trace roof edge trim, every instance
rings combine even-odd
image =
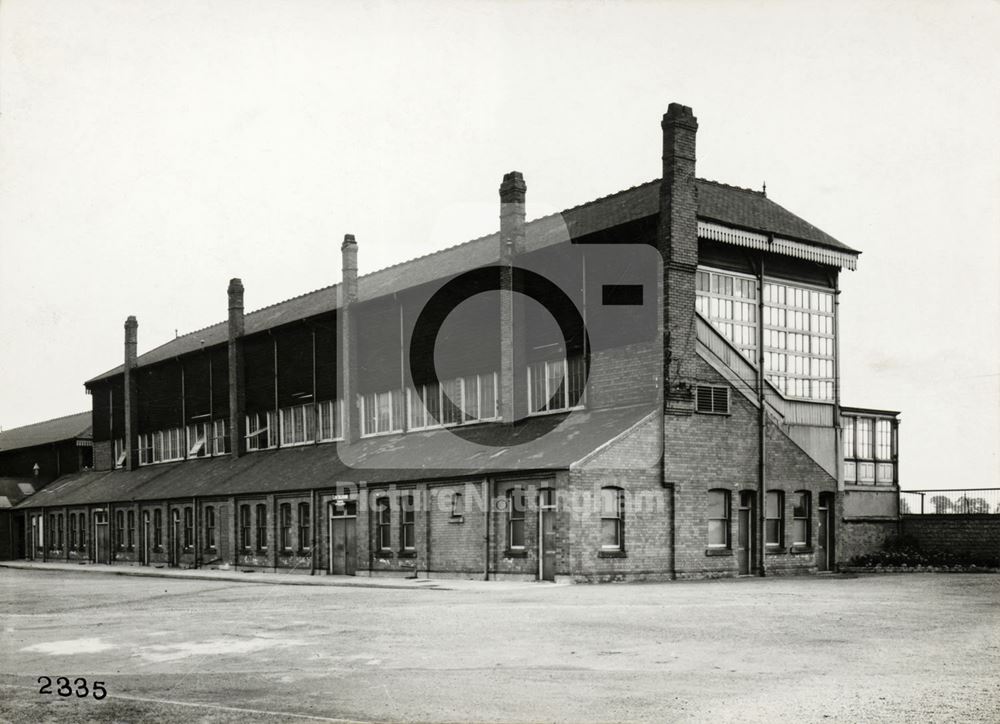
[[[738,246],[766,251],[852,270],[856,270],[858,253],[854,252],[850,253],[804,243],[790,239],[745,230],[713,222],[698,220],[697,225],[698,237]]]

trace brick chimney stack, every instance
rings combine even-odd
[[[244,288],[240,278],[232,278],[228,285],[228,371],[229,429],[231,454],[236,458],[245,453],[244,427],[245,423],[245,398],[243,352],[243,338],[245,330],[244,303]]]
[[[339,374],[338,395],[342,401],[344,413],[344,440],[349,444],[356,442],[360,437],[360,412],[357,401],[358,377],[357,348],[357,332],[354,308],[358,299],[358,245],[353,234],[345,234],[341,249],[342,253],[342,276],[340,300],[337,321],[340,332],[340,342],[338,352],[338,368]]]
[[[504,175],[499,191],[501,205],[500,212],[500,245],[499,254],[501,271],[500,290],[500,368],[499,403],[501,420],[505,423],[512,423],[527,414],[527,398],[522,393],[526,388],[523,382],[525,377],[523,347],[519,340],[524,337],[523,320],[518,312],[521,305],[516,302],[513,289],[513,265],[515,256],[524,250],[526,184],[521,172],[513,171]]]
[[[697,222],[697,193],[695,185],[696,138],[698,124],[690,107],[671,102],[662,120],[663,144],[663,173],[661,181],[658,244],[664,262],[664,352],[665,412],[672,414],[689,414],[693,411],[692,384],[694,379],[695,329],[695,282],[698,257]]]
[[[137,364],[137,321],[135,316],[129,316],[124,325],[125,334],[124,343],[124,396],[125,430],[124,441],[126,453],[126,469],[131,470],[138,469],[138,408],[137,379],[135,371]]]

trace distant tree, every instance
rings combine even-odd
[[[990,508],[989,503],[983,498],[963,496],[956,501],[954,511],[960,513],[988,513]]]
[[[900,497],[900,514],[908,514],[912,512],[911,507],[907,499]]]
[[[929,502],[934,507],[934,512],[940,514],[953,512],[953,505],[951,499],[943,495],[937,495],[930,498]]]

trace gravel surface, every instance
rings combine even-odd
[[[222,581],[123,577],[89,572],[50,572],[0,569],[3,637],[0,641],[0,717],[8,721],[302,721],[306,720],[420,722],[917,721],[1000,722],[1000,575],[914,574],[590,586],[502,585],[465,590],[356,588],[267,585]],[[106,699],[39,693],[38,676],[60,677],[104,682]]]

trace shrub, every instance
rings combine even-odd
[[[926,551],[922,549],[916,539],[910,536],[895,536],[884,543],[882,550],[854,557],[847,564],[851,566],[873,568],[878,566],[889,567],[947,567],[951,568],[986,567],[1000,567],[1000,557],[978,554],[959,553],[948,551]]]

